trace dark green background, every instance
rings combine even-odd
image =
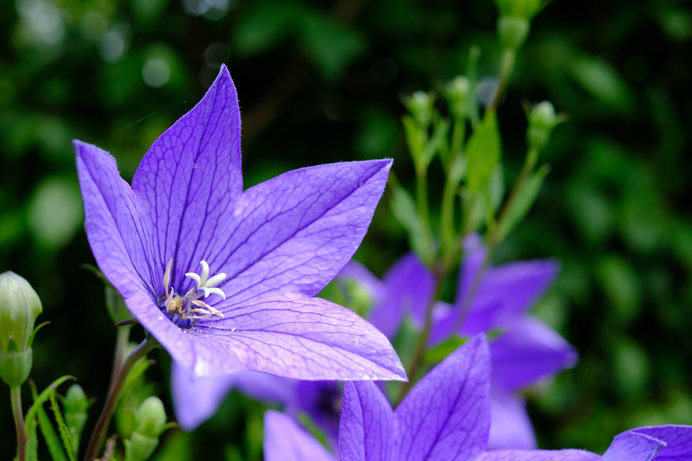
[[[496,10],[491,1],[338,0],[326,2],[226,1],[198,16],[189,9],[201,1],[17,0],[0,3],[0,271],[13,270],[31,281],[44,303],[43,319],[52,323],[38,335],[33,376],[40,387],[65,372],[76,376],[99,409],[107,384],[115,331],[105,312],[101,285],[81,264],[93,262],[85,237],[71,138],[94,143],[114,153],[123,176],[129,179],[152,140],[199,99],[223,62],[227,63],[238,90],[243,119],[245,180],[247,186],[293,168],[332,161],[393,157],[396,176],[407,185],[413,175],[399,120],[403,110],[400,97],[416,90],[437,89],[463,70],[470,44],[481,45],[480,75],[492,77],[497,73]],[[500,250],[500,260],[554,256],[564,263],[560,279],[534,310],[579,349],[581,359],[576,368],[531,392],[530,408],[542,448],[575,447],[604,450],[613,435],[632,426],[668,423],[692,424],[691,372],[692,286],[692,222],[689,209],[689,149],[692,103],[689,92],[692,27],[690,4],[682,0],[587,2],[557,0],[537,16],[499,113],[506,178],[514,178],[524,155],[525,120],[521,103],[548,99],[570,119],[557,129],[543,157],[552,169],[534,210]],[[235,395],[220,414],[191,439],[169,432],[166,439],[197,453],[231,453],[228,448],[250,432],[252,442],[239,442],[239,454],[255,457],[262,424],[259,407]],[[379,275],[406,250],[406,235],[392,218],[386,194],[358,257]],[[9,398],[0,399],[0,459],[8,459],[15,453]],[[160,351],[148,375],[167,403],[167,358]]]

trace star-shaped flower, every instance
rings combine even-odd
[[[344,400],[339,432],[339,458],[343,461],[630,461],[674,461],[692,458],[692,426],[664,426],[637,428],[616,436],[607,452],[602,456],[583,450],[504,450],[486,451],[490,424],[490,359],[487,345],[483,336],[478,336],[449,356],[420,381],[394,411],[377,387],[371,382],[346,382],[344,389]],[[279,413],[271,411],[265,414],[265,430],[264,447],[265,461],[288,461],[309,460],[332,461],[336,459],[290,419]]]
[[[459,321],[460,312],[474,279],[486,256],[486,249],[477,235],[470,235],[465,242],[465,256],[461,266],[456,305],[438,302],[434,307],[433,326],[430,341],[431,347],[454,334],[469,336],[497,329],[502,334],[490,343],[492,377],[491,381],[492,421],[489,444],[490,448],[535,448],[536,441],[523,399],[515,395],[517,391],[574,364],[576,360],[576,353],[570,345],[554,331],[526,311],[549,285],[557,273],[559,266],[552,260],[521,261],[488,268],[481,282],[463,323]],[[379,280],[355,261],[347,265],[337,280],[353,279],[362,285],[372,298],[371,322],[391,338],[400,328],[404,315],[408,315],[416,326],[422,328],[425,316],[425,311],[433,291],[433,276],[413,253],[402,258]]]
[[[226,68],[222,67],[218,77],[200,102],[156,140],[142,160],[130,185],[120,178],[113,156],[94,146],[75,140],[79,179],[85,207],[87,236],[100,269],[123,296],[132,314],[180,364],[199,376],[247,369],[306,379],[405,379],[403,368],[386,337],[350,310],[314,296],[345,266],[362,240],[385,185],[392,160],[381,160],[332,164],[294,170],[243,191],[240,148],[240,116],[235,87]]]

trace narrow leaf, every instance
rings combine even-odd
[[[35,433],[37,422],[36,423],[37,413],[42,406],[49,398],[51,393],[55,391],[61,384],[68,380],[74,380],[75,378],[69,375],[65,375],[55,380],[34,399],[34,402],[27,413],[25,419],[26,423],[27,433],[34,431]]]
[[[502,218],[498,229],[500,238],[503,239],[523,218],[529,210],[537,197],[538,193],[549,170],[548,166],[544,166],[532,174],[518,193]]]
[[[63,450],[59,439],[44,408],[41,406],[37,412],[39,427],[48,448],[51,458],[55,461],[66,461],[68,459]]]
[[[56,392],[52,392],[49,397],[50,403],[63,445],[64,446],[70,461],[75,461],[76,457],[76,448],[72,444],[72,440],[70,432],[65,422],[60,408],[57,402],[56,396]]]

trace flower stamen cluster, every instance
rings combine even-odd
[[[224,317],[223,313],[201,300],[202,296],[206,298],[213,294],[226,298],[225,294],[217,285],[227,278],[225,273],[219,273],[210,278],[209,277],[210,270],[207,262],[203,260],[201,262],[202,270],[199,274],[191,272],[185,274],[185,276],[195,281],[195,286],[192,288],[182,297],[176,294],[175,290],[170,286],[173,258],[168,263],[164,275],[163,282],[165,293],[165,298],[163,306],[167,313],[174,315],[183,320],[194,320],[207,319],[213,316]]]

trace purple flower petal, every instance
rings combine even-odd
[[[339,449],[340,459],[352,461],[387,461],[391,459],[392,444],[394,433],[394,415],[390,405],[373,382],[345,382],[344,387],[344,395],[339,437]]]
[[[151,233],[139,208],[137,199],[127,183],[120,178],[114,158],[106,152],[94,146],[78,141],[74,141],[78,171],[85,212],[85,221],[88,239],[95,257],[103,273],[125,298],[145,292],[152,292],[162,277],[151,268],[147,256],[152,251],[149,241]]]
[[[186,334],[160,338],[175,360],[194,370],[197,375],[214,374],[243,370],[255,370],[298,379],[332,379],[363,380],[378,379],[405,380],[405,372],[387,338],[359,316],[348,309],[325,300],[287,293],[281,298],[260,298],[233,306],[230,299],[215,306],[225,315],[222,319],[200,322]]]
[[[514,391],[531,384],[543,377],[550,376],[565,368],[575,365],[577,356],[576,352],[561,336],[537,319],[527,316],[520,320],[516,321],[506,332],[490,343],[492,376],[492,380],[494,384],[508,391]]]
[[[491,392],[491,422],[488,443],[488,450],[503,449],[536,449],[536,440],[531,422],[527,413],[524,400],[514,395],[494,388]]]
[[[504,450],[488,451],[477,458],[476,461],[599,461],[601,457],[590,452],[581,450],[565,449],[567,450]]]
[[[462,333],[469,335],[476,334],[495,327],[508,325],[531,306],[553,281],[559,269],[559,265],[554,260],[536,260],[509,263],[487,269],[473,299]],[[486,258],[487,250],[478,235],[468,236],[464,244],[465,255],[460,272],[459,286],[457,296],[457,306],[461,306],[466,302],[465,298],[470,292],[476,276]]]
[[[480,336],[473,339],[453,353],[431,371],[412,389],[395,412],[399,429],[399,441],[400,451],[394,459],[419,460],[474,460],[486,447],[490,422],[489,353],[484,337]]]
[[[257,400],[275,404],[284,404],[294,399],[294,390],[296,381],[264,373],[243,371],[215,376],[194,377],[186,368],[178,365],[174,360],[171,371],[171,391],[177,420],[181,428],[190,432],[215,414],[226,395],[233,389],[237,389]]]
[[[232,213],[234,203],[242,193],[242,184],[240,146],[240,118],[236,90],[226,67],[222,66],[218,76],[201,101],[157,139],[142,160],[132,182],[132,187],[136,194],[149,205],[154,232],[151,237],[154,250],[150,264],[159,271],[157,275],[158,283],[169,259],[174,259],[173,286],[180,286],[184,280],[184,273],[196,268],[200,261],[208,257],[205,251],[224,229],[226,217]]]
[[[619,434],[615,437],[607,451],[602,457],[603,461],[650,461],[654,459],[661,449],[665,446],[665,442],[656,438],[640,433],[630,431]]]
[[[392,160],[378,160],[324,165],[294,170],[262,183],[244,192],[233,211],[234,221],[227,230],[215,229],[216,239],[205,255],[209,264],[229,277],[220,286],[228,297],[240,302],[270,292],[296,292],[311,296],[316,294],[333,279],[350,259],[362,240],[384,188]]]
[[[342,393],[339,382],[335,381],[295,381],[295,389],[294,396],[287,406],[286,413],[296,415],[303,410],[311,419],[325,434],[330,444],[336,448],[337,445],[342,404]]]
[[[680,461],[692,459],[692,426],[678,425],[665,425],[661,426],[653,426],[636,428],[622,434],[632,433],[643,434],[662,441],[667,445],[663,446],[655,458],[656,461]]]
[[[411,315],[415,323],[421,327],[424,323],[426,309],[433,294],[434,280],[432,275],[414,253],[409,253],[400,259],[383,277],[384,282],[388,288],[389,296],[387,301],[377,310],[383,312],[379,315],[389,315],[396,316],[397,308],[404,314]]]
[[[374,303],[378,304],[386,295],[386,288],[383,282],[376,277],[362,264],[356,260],[352,260],[345,266],[339,274],[336,280],[353,280],[357,282],[363,287],[373,300]]]
[[[334,457],[310,435],[296,425],[292,419],[281,413],[274,411],[266,411],[264,421],[264,461],[336,461]]]

